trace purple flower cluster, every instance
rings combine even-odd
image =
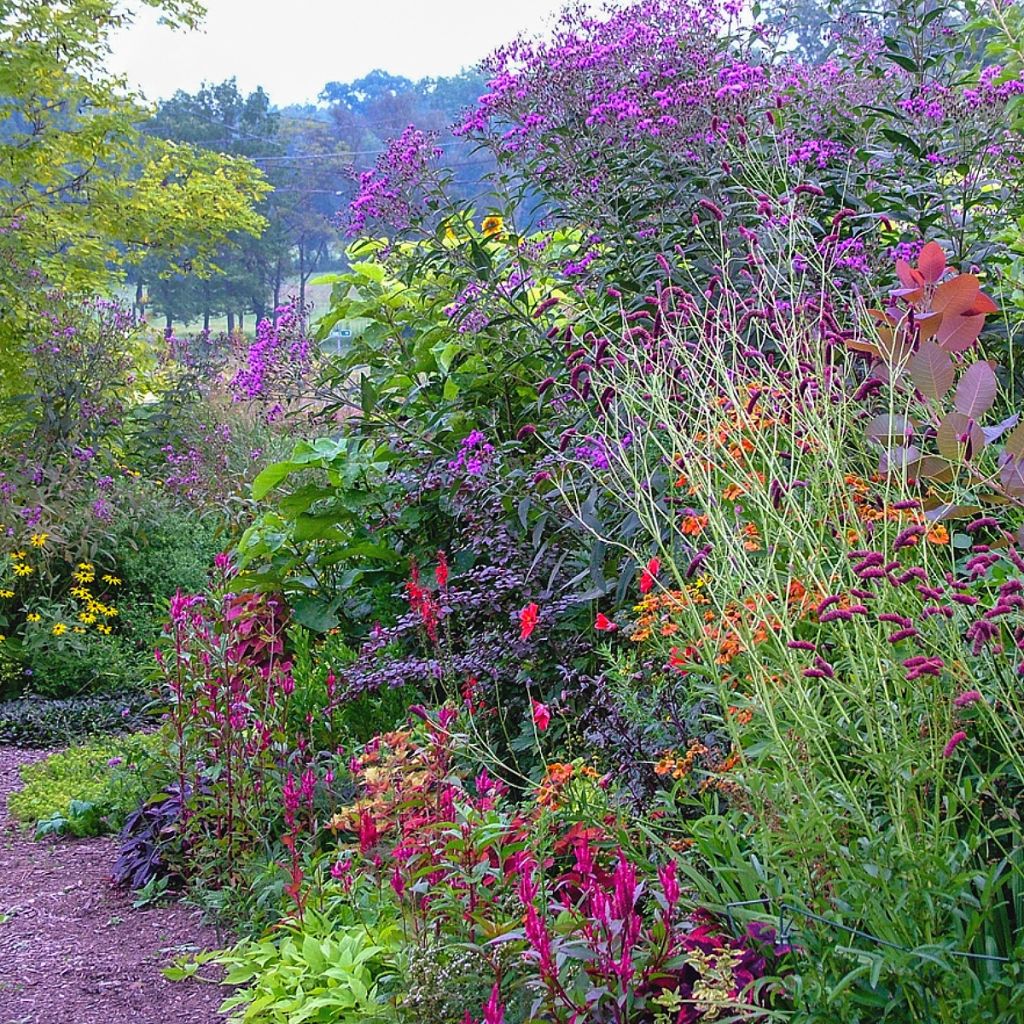
[[[398,138],[391,140],[386,150],[378,159],[374,169],[363,172],[359,180],[359,192],[349,206],[348,233],[353,236],[365,234],[372,222],[380,222],[399,230],[408,227],[418,207],[418,197],[432,164],[443,152],[432,137],[410,124]]]
[[[474,429],[462,441],[456,458],[448,462],[448,468],[452,473],[465,475],[469,477],[481,477],[489,464],[494,451],[494,446],[487,441],[486,437],[481,431]]]
[[[444,307],[444,312],[447,317],[458,325],[459,334],[477,333],[486,328],[490,323],[490,319],[484,310],[477,305],[485,293],[481,284],[476,281],[471,281],[448,306]]]
[[[228,384],[236,400],[267,400],[298,385],[309,370],[313,361],[312,344],[306,335],[304,312],[294,301],[279,308],[276,322],[264,318],[257,326],[256,337],[245,354],[245,365],[237,371]]]

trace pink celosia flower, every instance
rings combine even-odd
[[[495,983],[490,996],[483,1008],[483,1019],[482,1024],[504,1024],[504,1008],[501,1001],[499,984]]]

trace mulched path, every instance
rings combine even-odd
[[[0,1024],[217,1024],[225,1019],[216,1011],[226,992],[220,986],[196,981],[170,983],[159,972],[175,956],[222,945],[213,929],[200,924],[197,913],[179,904],[133,911],[130,896],[113,886],[109,877],[116,850],[113,838],[35,841],[7,815],[7,796],[20,786],[19,766],[45,757],[47,752],[0,748]]]

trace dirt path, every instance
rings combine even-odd
[[[216,1011],[225,991],[218,986],[196,982],[170,983],[161,976],[160,969],[179,954],[217,946],[214,930],[200,926],[196,913],[180,905],[133,911],[130,898],[110,884],[109,876],[116,849],[113,839],[34,841],[17,827],[7,814],[7,795],[19,787],[18,766],[41,758],[45,753],[0,748],[0,1024],[217,1024],[225,1019]]]

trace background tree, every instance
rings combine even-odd
[[[123,81],[104,70],[110,34],[131,22],[132,10],[112,0],[0,0],[0,337],[0,391],[15,385],[31,326],[50,289],[68,292],[109,292],[123,268],[155,252],[164,256],[169,265],[205,275],[213,271],[218,250],[231,231],[258,233],[263,223],[253,206],[268,188],[258,169],[248,160],[148,137],[138,127],[148,114]],[[203,10],[195,0],[144,0],[174,26],[194,27]]]
[[[250,309],[259,316],[265,311],[277,269],[288,262],[287,244],[281,239],[275,222],[273,193],[268,193],[258,208],[267,225],[260,235],[232,231],[217,255],[218,273],[197,283],[195,273],[177,273],[165,262],[151,260],[140,270],[149,286],[154,311],[163,317],[168,330],[175,321],[188,323],[201,318],[207,330],[212,316],[225,315],[230,333]],[[194,95],[180,90],[162,103],[144,128],[148,134],[165,140],[187,144],[234,157],[255,159],[280,157],[284,151],[279,135],[280,119],[262,88],[243,96],[233,78],[218,84],[203,84]]]

